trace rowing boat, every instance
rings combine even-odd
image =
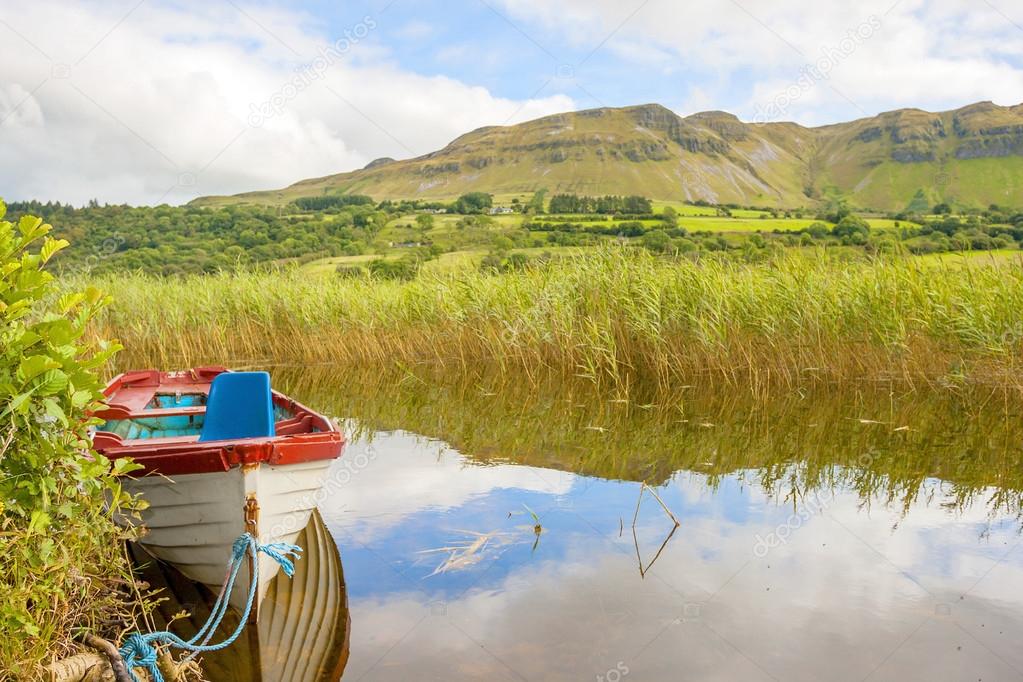
[[[219,590],[234,540],[247,531],[261,543],[293,542],[307,524],[331,462],[341,455],[346,441],[332,421],[271,388],[269,375],[264,372],[232,372],[222,367],[201,367],[170,373],[153,370],[129,371],[114,378],[105,389],[105,408],[94,415],[103,420],[92,436],[96,450],[111,459],[130,457],[144,468],[125,484],[129,492],[140,494],[150,505],[141,514],[146,531],[140,539],[143,548],[157,558],[169,562],[189,578]],[[261,555],[253,616],[258,616],[259,607],[279,566],[272,558]],[[240,610],[244,607],[250,584],[246,571],[240,572],[230,602]]]

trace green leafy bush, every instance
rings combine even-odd
[[[400,259],[393,260],[387,259],[375,259],[368,264],[368,269],[372,276],[382,279],[408,281],[416,278],[421,268],[422,262],[414,256],[407,256]]]
[[[52,275],[42,268],[68,242],[49,237],[51,227],[40,219],[24,215],[16,224],[2,220],[6,209],[0,201],[0,671],[18,671],[27,676],[44,657],[68,652],[76,628],[105,630],[122,615],[124,599],[110,585],[130,577],[119,539],[122,533],[112,521],[112,511],[133,502],[119,487],[117,476],[137,467],[128,460],[112,463],[93,451],[87,428],[96,421],[87,415],[101,396],[96,371],[120,348],[115,344],[84,341],[86,324],[109,299],[95,288],[72,292],[61,291]]]

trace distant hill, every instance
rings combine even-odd
[[[546,188],[550,193],[607,194],[639,194],[653,198],[786,207],[811,206],[842,198],[859,208],[883,210],[924,209],[942,200],[961,207],[1023,206],[1023,105],[1006,107],[984,102],[939,114],[908,108],[839,124],[810,128],[793,123],[746,124],[727,112],[711,111],[683,117],[658,104],[588,110],[554,115],[516,125],[483,127],[458,137],[441,150],[409,160],[378,159],[361,170],[301,181],[282,190],[253,192],[227,197],[203,197],[192,202],[199,205],[235,203],[282,204],[301,196],[341,193],[367,194],[378,200],[403,198],[448,199],[469,191],[524,193]]]

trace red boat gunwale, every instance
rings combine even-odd
[[[110,459],[130,457],[145,468],[139,474],[181,475],[185,474],[223,472],[238,466],[265,464],[277,466],[337,458],[345,446],[344,436],[329,419],[280,393],[272,391],[273,403],[294,416],[275,425],[276,436],[233,440],[198,442],[198,435],[130,440],[109,432],[97,431],[92,438],[96,450]],[[106,420],[203,414],[206,408],[202,406],[145,409],[158,391],[175,391],[208,394],[213,377],[230,370],[217,365],[176,372],[161,372],[157,370],[141,370],[122,373],[109,382],[103,392],[108,400],[116,397],[117,402],[108,402],[105,408],[93,416]]]

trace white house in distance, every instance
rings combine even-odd
[[[497,206],[489,208],[488,212],[491,215],[496,215],[511,214],[516,212],[513,208],[505,206]]]

